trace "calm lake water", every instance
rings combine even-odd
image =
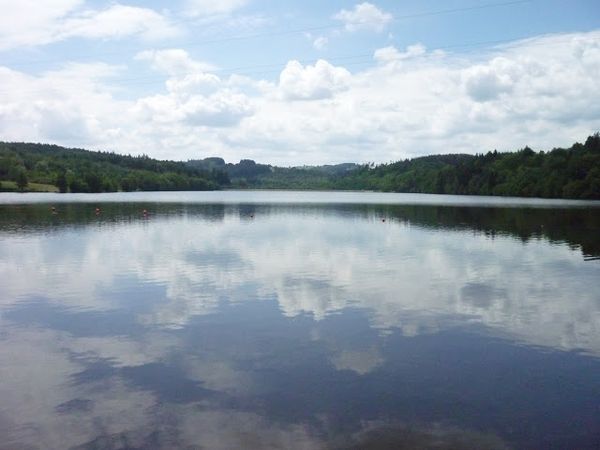
[[[230,191],[205,193],[59,194],[0,194],[0,449],[271,448],[307,449],[320,448],[575,449],[600,448],[600,203],[400,194]]]

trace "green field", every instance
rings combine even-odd
[[[58,188],[54,185],[38,183],[29,183],[24,192],[58,192]],[[15,181],[0,181],[0,191],[10,191],[8,192],[18,191]]]

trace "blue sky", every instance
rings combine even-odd
[[[288,165],[357,161],[383,162],[432,153],[479,152],[492,149],[511,150],[527,145],[542,149],[568,144],[600,129],[600,32],[600,2],[591,0],[497,1],[491,0],[350,2],[227,0],[135,1],[111,2],[78,0],[0,1],[4,14],[0,21],[0,111],[0,140],[38,141],[174,159],[184,159],[220,155],[231,161],[249,157],[260,161]]]

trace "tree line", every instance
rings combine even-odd
[[[536,152],[527,147],[515,152],[488,152],[484,154],[471,155],[459,154],[430,156],[376,166],[366,165],[334,181],[335,188],[356,189],[369,189],[383,191],[424,193],[485,195],[531,197],[585,199],[600,199],[600,135],[596,133],[586,139],[585,144],[575,143],[569,148],[556,148],[548,152]]]
[[[79,149],[69,149],[55,145],[26,143],[0,143],[0,180],[15,182],[17,190],[25,190],[30,183],[55,186],[61,192],[89,192],[93,193],[123,191],[185,190],[209,190],[218,189],[229,183],[228,174],[217,170],[205,170],[193,167],[183,162],[157,160],[144,155],[140,156],[122,155],[111,152],[98,152]]]
[[[269,172],[255,176],[247,183],[250,187],[282,189],[323,189],[368,190],[390,192],[531,197],[583,199],[600,199],[600,135],[596,133],[586,139],[585,144],[577,143],[568,148],[556,148],[547,152],[535,152],[529,146],[514,152],[499,152],[495,150],[475,155],[461,154],[435,155],[409,159],[388,164],[374,165],[375,164],[330,166],[339,170],[322,171],[320,167],[306,168],[273,168]]]
[[[583,199],[600,199],[600,135],[596,133],[586,139],[585,143],[575,143],[570,147],[537,152],[528,147],[514,152],[491,151],[475,155],[453,154],[428,156],[379,165],[369,164],[359,165],[351,163],[321,166],[277,167],[245,159],[236,164],[226,163],[222,158],[214,157],[185,161],[161,161],[145,156],[122,155],[110,152],[95,152],[78,149],[69,149],[53,145],[20,143],[0,143],[0,180],[12,181],[16,189],[25,190],[29,182],[53,185],[61,192],[89,192],[179,190],[207,190],[224,188],[369,190],[391,192],[486,195]]]

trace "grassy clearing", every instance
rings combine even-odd
[[[56,186],[48,184],[36,183],[30,182],[26,188],[26,192],[58,192],[58,188]],[[0,181],[0,191],[18,191],[15,181]]]

